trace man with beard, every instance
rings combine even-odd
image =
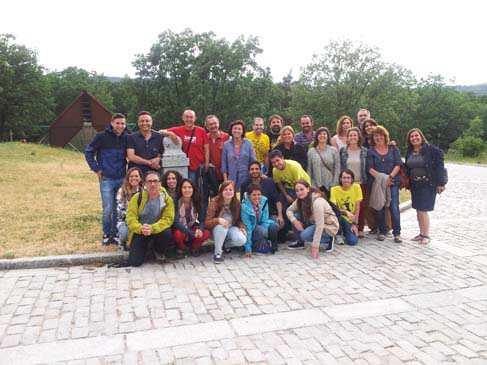
[[[280,132],[283,126],[283,121],[282,117],[276,114],[273,114],[269,119],[269,125],[270,131],[269,136],[271,147],[270,145],[270,150],[272,150],[276,147],[277,143],[277,140],[280,134]]]
[[[362,134],[362,136],[365,136],[364,124],[367,119],[370,119],[370,111],[368,111],[368,110],[363,108],[358,111],[357,116],[358,126]]]
[[[263,176],[260,163],[255,160],[250,162],[249,169],[250,178],[245,181],[241,186],[240,191],[245,192],[251,184],[256,184],[261,186],[262,195],[267,198],[269,206],[269,218],[279,224],[281,230],[279,233],[279,239],[283,235],[285,239],[286,230],[281,233],[285,225],[283,210],[283,196],[276,188],[273,179]]]
[[[313,126],[314,122],[311,116],[309,115],[303,115],[301,118],[301,128],[302,132],[295,135],[294,139],[295,143],[304,146],[307,150],[309,146],[309,145],[313,140],[315,136],[315,131],[313,131]]]
[[[270,141],[269,136],[263,133],[264,127],[264,120],[259,117],[255,117],[253,122],[252,131],[246,133],[245,137],[249,139],[253,144],[256,155],[256,159],[260,164],[265,166],[265,172],[269,172],[269,160],[268,155],[270,147]]]
[[[222,152],[223,144],[230,139],[228,134],[220,130],[219,129],[219,119],[214,115],[210,115],[206,117],[205,124],[206,128],[208,131],[209,144],[210,158],[210,164],[214,165],[216,177],[216,190],[214,186],[211,189],[213,193],[212,197],[218,193],[218,187],[223,181],[223,176],[221,172],[222,156]]]

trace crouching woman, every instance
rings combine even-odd
[[[178,246],[177,255],[184,256],[187,250],[185,241],[191,242],[192,248],[191,253],[194,258],[200,256],[200,248],[203,242],[207,240],[210,236],[210,231],[204,228],[204,221],[200,221],[203,216],[202,203],[200,195],[194,183],[188,179],[183,179],[181,184],[180,195],[175,206],[175,216],[173,228],[173,238]]]
[[[161,178],[158,172],[152,171],[148,171],[145,176],[146,188],[148,190],[135,194],[132,198],[129,203],[126,216],[126,220],[129,228],[129,238],[130,246],[128,262],[129,266],[141,266],[144,261],[146,252],[151,241],[157,254],[163,256],[167,254],[168,248],[172,240],[172,234],[171,229],[174,219],[174,206],[173,201],[165,189],[161,185]]]
[[[244,195],[242,202],[241,215],[242,220],[246,227],[247,235],[244,257],[251,257],[254,245],[264,244],[267,245],[270,240],[270,249],[271,253],[275,253],[277,250],[277,238],[280,227],[279,225],[269,218],[269,210],[267,198],[262,195],[261,186],[257,184],[251,184]]]
[[[299,243],[312,242],[311,249],[312,258],[318,258],[320,244],[326,244],[325,252],[333,251],[333,237],[337,234],[339,227],[339,221],[325,197],[323,192],[310,186],[308,182],[304,180],[298,180],[295,185],[295,189],[297,198],[289,207],[286,212],[288,218],[293,225],[294,233]]]
[[[205,227],[212,231],[215,248],[214,249],[214,261],[217,265],[223,262],[223,250],[229,252],[232,247],[240,247],[245,245],[247,232],[245,226],[241,221],[240,215],[241,205],[236,196],[234,181],[226,180],[220,186],[218,195],[210,200],[205,220]]]

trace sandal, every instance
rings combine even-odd
[[[364,238],[365,236],[363,231],[359,231],[358,233],[358,237],[360,238]]]
[[[425,245],[429,243],[430,241],[430,237],[425,235],[423,235],[421,241],[420,239],[419,243]]]
[[[417,242],[421,241],[424,236],[421,234],[419,234],[410,240],[415,241],[419,241]]]

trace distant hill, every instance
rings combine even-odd
[[[454,86],[455,89],[461,92],[469,92],[473,93],[477,95],[487,95],[487,83],[483,83],[485,84],[469,85],[460,85]]]
[[[106,78],[113,82],[118,82],[124,79],[122,78],[124,77],[116,77],[110,76],[106,76]]]

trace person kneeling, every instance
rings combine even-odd
[[[178,255],[184,255],[187,250],[185,241],[192,242],[192,249],[191,253],[194,258],[200,256],[200,248],[202,243],[210,237],[210,231],[204,228],[204,222],[197,223],[203,217],[201,197],[194,183],[188,179],[182,179],[180,196],[175,207],[175,216],[173,228],[174,228],[173,237],[178,246]]]
[[[247,238],[245,246],[245,257],[251,257],[252,251],[257,252],[268,252],[275,253],[277,250],[277,237],[280,226],[275,222],[269,218],[269,211],[267,199],[261,192],[261,186],[257,184],[251,184],[244,195],[242,202],[241,216],[242,220],[246,227],[247,233]]]
[[[171,227],[174,220],[174,204],[172,199],[167,192],[161,185],[161,178],[158,172],[152,171],[148,171],[145,176],[146,187],[147,191],[141,192],[134,195],[130,201],[127,211],[126,219],[129,229],[129,237],[130,247],[128,261],[129,266],[139,266],[144,263],[145,255],[151,241],[154,249],[158,254],[163,255],[167,254],[167,249],[172,239]]]
[[[354,179],[354,174],[350,169],[346,169],[340,172],[339,181],[340,185],[332,187],[330,201],[338,206],[342,213],[340,217],[340,228],[336,240],[338,244],[344,244],[342,235],[343,235],[348,245],[356,245],[358,242],[358,229],[357,227],[360,210],[360,204],[363,198],[362,194],[362,190],[359,184],[353,183]]]
[[[329,252],[333,250],[333,238],[338,231],[339,227],[338,219],[325,197],[323,192],[310,186],[308,182],[300,179],[295,183],[295,189],[297,198],[289,207],[286,212],[289,219],[293,226],[294,233],[298,241],[293,247],[300,247],[304,248],[304,242],[312,242],[311,249],[312,258],[318,258],[320,244],[326,244],[325,252]]]
[[[214,249],[214,262],[220,264],[223,260],[222,252],[225,243],[225,251],[230,252],[231,248],[244,246],[246,242],[246,237],[247,233],[244,225],[241,221],[240,216],[241,205],[236,196],[234,182],[230,180],[226,180],[220,186],[218,195],[210,200],[205,221],[205,226],[212,231],[215,248]]]

